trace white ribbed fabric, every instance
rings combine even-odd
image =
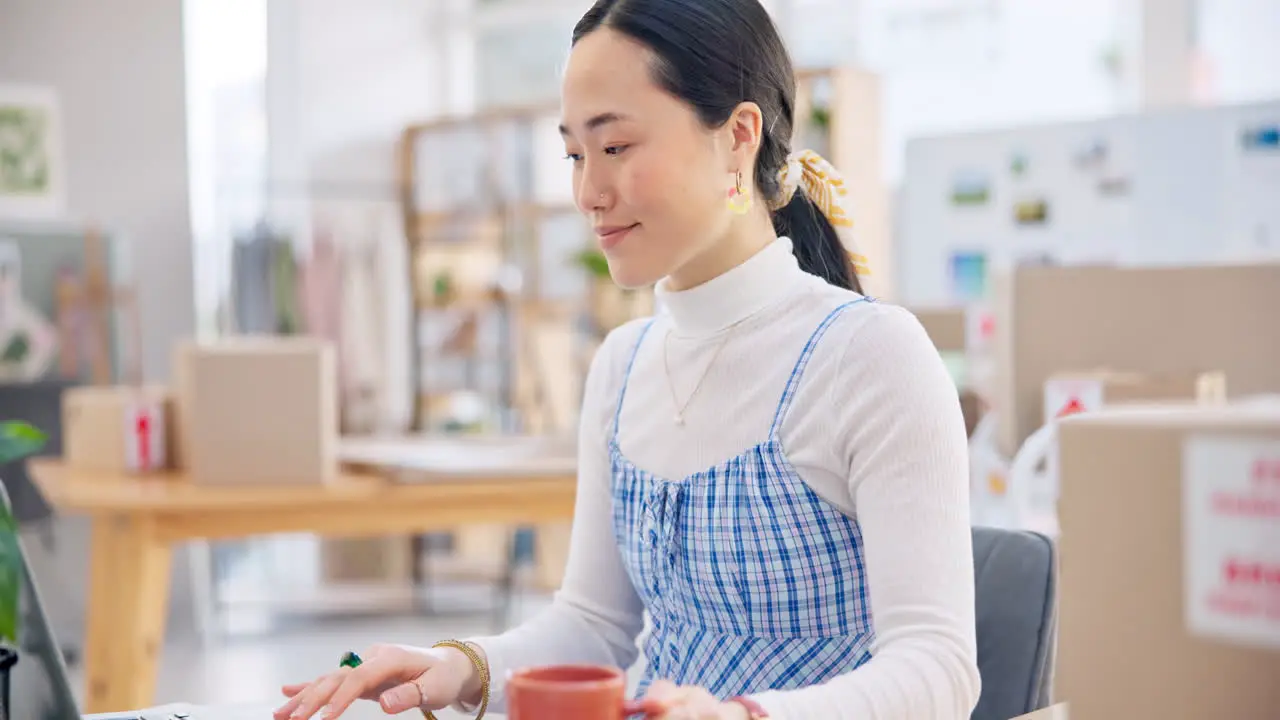
[[[978,697],[966,434],[955,388],[934,346],[914,316],[897,306],[865,303],[850,309],[830,328],[813,355],[780,433],[787,454],[805,482],[826,500],[859,520],[863,533],[871,605],[877,639],[873,658],[860,668],[817,687],[755,695],[773,717],[783,720],[902,720],[967,718]],[[646,337],[635,362],[622,414],[619,442],[625,455],[645,470],[669,478],[681,478],[714,465],[764,440],[791,370],[810,334],[833,308],[858,296],[827,284],[797,267],[789,240],[781,238],[742,265],[701,286],[680,293],[657,287],[664,311]],[[496,683],[492,698],[496,710],[504,705],[501,681],[512,668],[548,663],[587,662],[629,666],[637,657],[636,637],[643,627],[643,609],[621,562],[612,534],[608,432],[625,366],[643,323],[633,322],[610,334],[591,367],[583,406],[578,497],[567,572],[553,605],[540,615],[501,636],[474,639],[487,654]],[[684,402],[723,340],[724,344],[679,424],[663,364],[666,350],[679,404]]]

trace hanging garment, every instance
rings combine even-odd
[[[287,237],[280,237],[271,243],[271,293],[275,317],[274,332],[281,335],[292,335],[301,332],[301,314],[297,286],[297,266],[293,246]]]
[[[276,315],[272,295],[272,242],[269,231],[264,224],[259,224],[254,230],[235,239],[232,254],[232,297],[235,326],[232,332],[248,334],[274,334],[276,327]]]
[[[416,340],[412,330],[413,302],[410,284],[410,255],[403,225],[403,215],[398,205],[388,204],[378,209],[376,230],[377,250],[376,276],[379,289],[381,340],[381,378],[377,414],[378,429],[383,432],[400,433],[409,431],[416,399],[416,384],[412,376],[412,343]]]
[[[364,243],[354,242],[344,249],[341,302],[342,356],[344,360],[342,405],[345,429],[351,432],[367,432],[373,429],[376,419],[377,396],[381,373],[380,350],[380,320],[376,293],[377,289],[373,252]]]
[[[317,237],[312,247],[310,257],[303,262],[299,270],[298,290],[303,329],[309,335],[328,340],[334,344],[340,389],[344,370],[341,333],[343,280],[341,256],[335,243],[329,234],[325,233]]]

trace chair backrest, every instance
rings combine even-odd
[[[1050,706],[1057,632],[1056,554],[1053,542],[1045,536],[1032,532],[976,527],[973,531],[976,601],[978,660],[982,686],[979,702],[971,716],[972,720],[1006,720]]]

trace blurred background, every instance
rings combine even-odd
[[[654,311],[651,294],[614,288],[575,209],[557,126],[559,74],[581,0],[0,0],[0,417],[43,419],[59,445],[72,440],[61,415],[68,388],[178,387],[180,342],[250,336],[319,338],[334,351],[332,373],[321,362],[313,395],[331,393],[342,468],[372,449],[362,439],[471,436],[559,438],[573,434],[584,370],[604,333],[629,318]],[[791,48],[800,78],[800,144],[820,151],[848,176],[871,293],[916,311],[950,366],[974,437],[974,522],[1058,530],[1052,500],[1038,511],[1008,500],[1017,472],[1047,452],[1025,444],[1049,418],[1119,399],[1187,398],[1221,384],[1247,395],[1280,392],[1280,344],[1274,312],[1280,294],[1280,0],[765,0]],[[181,541],[174,554],[156,700],[253,701],[276,696],[278,683],[325,671],[342,650],[384,640],[415,643],[500,629],[539,609],[558,585],[568,531],[564,522],[472,522],[424,534],[278,532]],[[93,512],[16,466],[3,472],[74,671],[83,679]],[[244,403],[285,404],[261,384]],[[1106,299],[1099,312],[1077,302],[1082,294]],[[1231,295],[1222,308],[1186,300]]]

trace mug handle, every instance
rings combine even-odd
[[[624,718],[628,718],[637,715],[647,718],[655,718],[659,716],[664,712],[666,708],[656,701],[651,699],[644,698],[638,700],[624,701],[622,708],[622,714]]]

